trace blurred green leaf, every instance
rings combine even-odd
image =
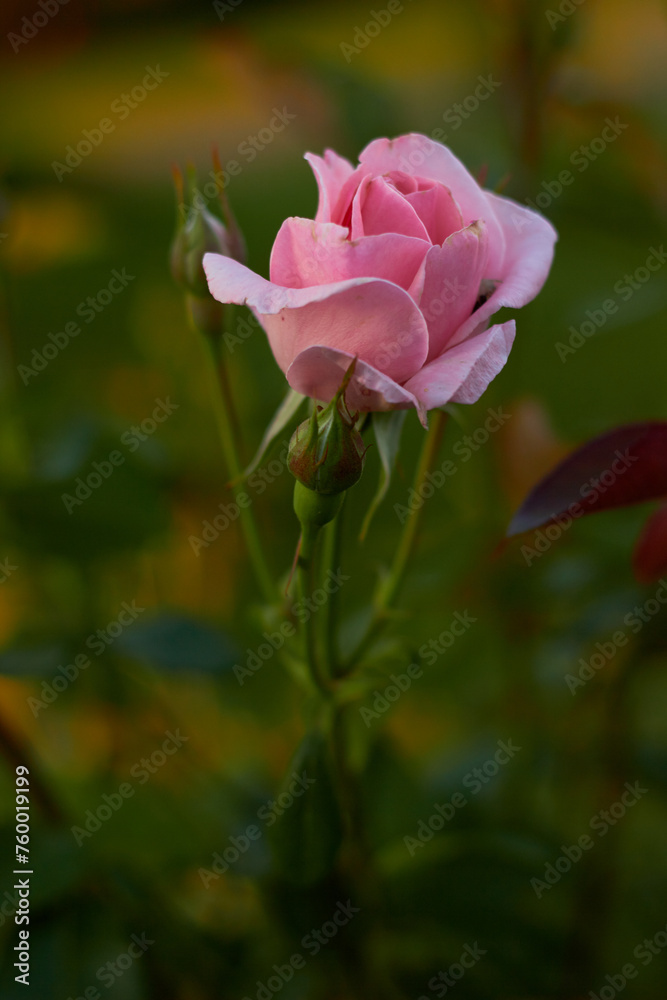
[[[120,635],[117,641],[118,649],[127,656],[158,669],[174,672],[191,671],[218,674],[231,671],[238,655],[237,649],[223,632],[206,623],[179,613],[163,612],[145,621],[139,621]]]

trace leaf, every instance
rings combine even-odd
[[[0,675],[6,675],[20,677],[47,676],[53,674],[66,659],[66,654],[64,646],[54,644],[50,645],[45,644],[36,646],[15,646],[0,652]]]
[[[306,397],[290,389],[274,415],[266,430],[258,449],[251,462],[238,478],[229,485],[235,486],[244,480],[256,470],[271,444],[278,435],[296,415]]]
[[[182,614],[163,612],[146,621],[137,621],[117,638],[117,646],[123,654],[158,669],[176,672],[191,671],[206,673],[223,673],[232,669],[238,652],[223,632],[203,622]]]
[[[514,516],[507,532],[511,536],[542,526],[566,514],[571,518],[651,500],[667,496],[667,422],[647,422],[619,427],[590,441],[571,454],[534,488]]]
[[[277,802],[282,806],[287,795],[291,800],[271,831],[271,843],[276,867],[280,875],[288,881],[301,885],[309,885],[322,879],[332,870],[342,839],[342,826],[339,807],[336,796],[326,740],[320,732],[305,735],[290,764]]]
[[[636,578],[641,583],[649,583],[659,580],[661,576],[667,572],[667,503],[655,511],[646,523],[636,544],[633,556],[633,567]]]
[[[401,435],[407,411],[402,410],[372,413],[373,429],[382,465],[379,485],[365,517],[360,534],[360,541],[364,540],[376,511],[387,493],[399,448]]]

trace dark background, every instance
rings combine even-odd
[[[302,696],[275,659],[240,687],[232,669],[261,643],[262,618],[236,523],[196,556],[189,541],[231,496],[212,417],[201,350],[166,264],[175,215],[170,166],[193,160],[205,177],[212,144],[244,166],[227,190],[248,245],[250,266],[266,276],[271,244],[284,217],[314,215],[317,189],[302,153],[331,147],[352,159],[374,137],[444,128],[451,147],[475,174],[488,167],[487,185],[540,204],[561,235],[552,272],[540,298],[517,314],[517,341],[506,368],[475,407],[458,407],[443,446],[443,460],[500,405],[511,417],[426,506],[419,550],[403,596],[402,651],[386,656],[389,675],[466,609],[478,621],[374,727],[365,803],[382,890],[372,948],[406,997],[436,996],[427,983],[477,941],[488,953],[456,986],[457,998],[588,998],[630,961],[640,970],[627,996],[658,999],[667,971],[663,954],[644,967],[632,951],[666,927],[666,633],[662,611],[574,694],[564,681],[656,590],[634,584],[629,555],[647,508],[602,515],[574,525],[540,558],[525,558],[522,539],[498,548],[510,516],[532,483],[575,443],[625,421],[667,418],[664,267],[629,295],[618,290],[664,239],[667,202],[665,145],[667,24],[659,1],[586,0],[559,20],[557,2],[410,0],[358,54],[341,50],[372,17],[367,4],[229,3],[221,19],[212,4],[70,2],[14,52],[10,39],[38,4],[3,5],[1,143],[0,556],[11,569],[0,586],[1,894],[13,891],[13,767],[28,763],[32,782],[31,987],[14,984],[11,904],[0,927],[2,997],[67,998],[96,985],[103,997],[191,1000],[251,996],[317,922],[309,893],[270,884],[271,857],[263,838],[208,889],[198,874],[273,794],[303,731]],[[393,486],[362,548],[355,539],[379,472],[373,451],[347,513],[347,582],[340,594],[348,632],[398,537],[397,502],[404,504],[422,431],[411,413]],[[257,331],[228,354],[229,368],[249,459],[286,387],[262,333]],[[523,749],[434,839],[411,857],[402,839],[461,787],[464,774],[492,758],[499,738]],[[287,573],[297,540],[289,475],[282,472],[253,503],[276,575]],[[625,781],[639,781],[649,792],[541,899],[530,885],[621,795]],[[80,848],[71,832],[177,729],[188,739]],[[26,379],[21,370],[123,267],[132,279],[46,366]],[[323,955],[283,987],[283,998],[340,996]],[[61,496],[118,448],[126,460],[86,501],[67,512]],[[117,125],[76,169],[57,180],[52,165],[106,116]],[[98,657],[85,640],[133,601],[146,610]],[[95,975],[143,932],[155,942],[108,990]],[[170,75],[122,121],[108,109],[157,65]],[[297,116],[249,163],[238,146],[269,123],[276,107]],[[611,297],[620,307],[562,361],[557,348]],[[178,408],[132,452],[123,436],[168,397]],[[86,649],[92,662],[49,704],[29,703]],[[628,127],[582,171],[575,155],[616,118]],[[464,120],[454,111],[490,73],[500,86]],[[569,169],[574,180],[558,194],[558,174]]]

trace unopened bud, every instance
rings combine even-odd
[[[186,186],[180,170],[174,167],[174,178],[177,200],[177,216],[176,231],[170,251],[170,264],[172,277],[190,296],[203,301],[214,301],[210,293],[202,262],[205,254],[209,252],[220,254],[244,262],[245,258],[245,247],[243,237],[230,208],[225,192],[221,188],[219,194],[224,223],[208,209],[205,201],[197,186],[196,172],[193,167],[188,167]],[[219,166],[219,159],[214,151],[214,165]],[[222,315],[221,310],[215,310],[218,316]]]
[[[362,474],[366,450],[361,436],[355,426],[355,417],[349,414],[344,397],[344,393],[354,368],[354,361],[348,371],[341,387],[327,407],[318,407],[309,419],[300,424],[292,436],[289,449],[288,464],[291,472],[305,487],[318,494],[331,495],[340,494],[358,482]]]

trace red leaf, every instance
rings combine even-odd
[[[507,533],[511,536],[545,525],[564,515],[573,517],[660,498],[667,496],[667,422],[647,422],[620,427],[588,442],[566,458],[533,489],[514,516]]]
[[[653,513],[644,526],[643,530],[636,544],[633,556],[633,566],[636,578],[641,583],[650,583],[659,579],[663,574],[667,573],[667,503]]]

